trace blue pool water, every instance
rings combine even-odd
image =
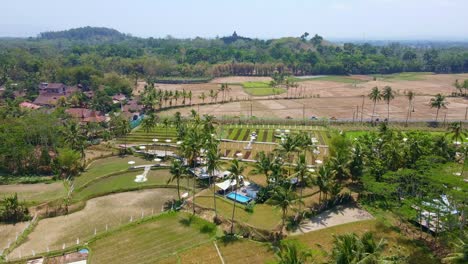
[[[226,197],[233,200],[236,200],[237,202],[244,203],[244,204],[249,202],[252,199],[248,197],[241,194],[237,193],[237,196],[235,192],[230,192]]]
[[[89,253],[88,249],[83,249],[79,250],[79,253],[85,254]]]

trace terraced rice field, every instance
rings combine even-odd
[[[12,224],[0,224],[0,252],[1,252],[7,247],[10,242],[12,243],[16,240],[16,236],[18,233],[18,235],[22,233],[22,231],[26,228],[27,224],[27,222],[21,222],[23,223],[18,223],[14,225]]]
[[[223,241],[216,241],[216,242],[225,264],[265,263],[269,263],[274,260],[273,252],[268,244],[256,242],[245,239],[239,239],[241,240],[224,243]],[[207,243],[197,247],[177,254],[169,258],[163,260],[157,263],[169,264],[176,263],[190,263],[217,264],[222,263],[218,254],[214,243]]]
[[[164,143],[167,138],[175,142],[177,134],[176,135],[176,130],[175,126],[168,126],[167,128],[160,124],[158,124],[155,128],[150,131],[145,131],[140,127],[137,128],[125,137],[118,139],[118,143],[123,144],[152,144],[154,139],[158,139],[160,143]]]
[[[90,244],[91,253],[90,257],[91,263],[136,263],[140,264],[147,263],[154,263],[164,259],[172,255],[197,246],[210,243],[216,233],[216,227],[212,224],[195,217],[193,218],[186,214],[179,213],[160,216],[156,220],[125,228]]]
[[[278,143],[280,142],[280,138],[274,136],[278,133],[277,129],[269,128],[255,127],[251,128],[247,127],[244,128],[232,127],[225,129],[224,135],[227,139],[241,141],[250,141],[250,136],[253,132],[257,133],[257,142],[263,142]],[[331,136],[330,132],[326,130],[315,130],[295,128],[289,129],[290,128],[284,128],[281,130],[290,130],[290,133],[306,133],[313,137],[317,139],[319,145],[326,145]]]
[[[6,196],[14,195],[16,192],[20,201],[25,201],[29,204],[39,204],[58,199],[63,198],[66,194],[66,190],[62,182],[56,182],[48,184],[44,183],[34,184],[26,184],[4,185],[0,185],[0,199]]]
[[[169,171],[164,169],[160,169],[158,170],[152,170],[148,173],[146,182],[142,183],[138,183],[134,182],[136,175],[142,174],[142,170],[131,171],[98,180],[93,182],[82,189],[75,191],[72,195],[72,200],[76,202],[107,194],[138,189],[153,187],[165,187],[168,183],[168,181],[171,177]],[[193,181],[190,179],[181,181],[181,186],[192,186]],[[175,183],[170,183],[170,185],[175,185]]]
[[[20,254],[24,257],[32,254],[32,250],[38,253],[47,251],[47,246],[51,250],[61,249],[64,243],[68,246],[75,245],[79,237],[81,243],[94,236],[95,228],[98,233],[104,232],[107,224],[109,230],[130,222],[130,217],[136,220],[141,218],[143,212],[144,216],[161,212],[164,203],[169,200],[176,197],[177,193],[175,189],[154,189],[142,191],[122,193],[110,195],[93,199],[88,201],[84,209],[68,215],[40,220],[38,224],[25,242],[10,254],[10,258],[17,258]],[[111,263],[109,262],[95,262],[98,263]]]

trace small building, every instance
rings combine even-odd
[[[79,90],[78,87],[69,87],[62,83],[41,83],[39,86],[39,95],[33,103],[37,105],[44,106],[55,106],[58,100],[62,97],[68,98],[74,93]]]
[[[72,117],[76,119],[81,123],[98,123],[107,122],[107,117],[104,115],[99,111],[92,110],[85,108],[70,108],[65,111],[65,112],[72,116]]]

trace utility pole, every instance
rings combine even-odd
[[[468,112],[468,107],[466,107],[465,116],[465,122],[467,120]]]
[[[365,95],[362,95],[362,100],[363,98],[362,102],[361,113],[361,124],[363,121],[363,117],[364,105]]]
[[[305,104],[303,104],[303,120],[305,126]]]
[[[353,117],[353,122],[354,124],[354,119],[356,119],[356,121],[358,121],[359,115],[359,107],[357,104],[356,109],[356,118],[354,118],[354,114]]]
[[[251,100],[250,107],[250,115],[252,119],[253,116],[252,105],[252,101]]]

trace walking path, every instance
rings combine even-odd
[[[343,224],[360,221],[366,220],[373,219],[372,215],[366,211],[359,208],[354,205],[347,205],[345,206],[338,206],[335,208],[324,212],[310,219],[299,227],[299,229],[289,234],[292,235],[298,235],[330,227]]]

